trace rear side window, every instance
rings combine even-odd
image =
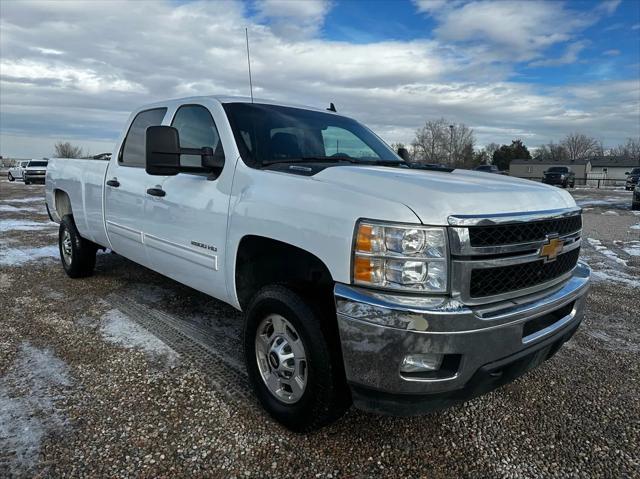
[[[221,155],[223,151],[217,128],[211,115],[208,109],[200,105],[184,105],[179,108],[174,117],[172,124],[179,132],[180,146],[183,148],[194,148],[211,147],[215,154]],[[181,155],[181,166],[201,166],[201,157],[197,155]]]
[[[158,108],[140,112],[134,119],[130,127],[124,142],[120,157],[119,162],[125,166],[145,167],[145,134],[147,127],[161,124],[167,109],[168,108]]]

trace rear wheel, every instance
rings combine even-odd
[[[255,393],[262,405],[271,416],[291,430],[302,432],[317,429],[339,418],[349,406],[349,395],[338,353],[328,335],[328,328],[324,328],[322,320],[328,321],[334,318],[323,318],[319,308],[314,308],[310,302],[288,288],[281,286],[268,286],[257,292],[247,310],[244,335],[245,358],[249,377]]]
[[[59,229],[59,248],[61,260],[64,269],[68,276],[74,278],[86,277],[92,275],[95,267],[97,248],[95,244],[81,237],[77,229],[74,221],[72,215],[65,215],[62,219]]]

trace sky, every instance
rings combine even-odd
[[[211,94],[249,96],[244,29],[248,28],[251,46],[254,96],[323,108],[333,102],[339,111],[368,125],[386,141],[410,143],[417,128],[429,120],[443,117],[450,123],[464,123],[474,130],[478,148],[490,142],[509,143],[517,137],[533,148],[576,131],[591,135],[610,147],[640,135],[640,0],[572,1],[450,0],[364,1],[349,0],[147,1],[36,1],[0,0],[0,155],[7,157],[50,157],[56,141],[71,141],[92,154],[111,152],[132,108],[162,99]]]

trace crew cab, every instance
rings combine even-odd
[[[12,182],[19,179],[23,179],[23,175],[25,169],[29,163],[29,160],[25,160],[17,162],[17,164],[9,169],[7,175],[8,181]]]
[[[571,188],[575,187],[575,174],[569,167],[563,166],[559,166],[557,167],[551,167],[543,173],[543,177],[542,182],[551,185],[556,185],[561,186],[564,188],[571,187]]]
[[[26,167],[23,172],[23,178],[26,185],[33,183],[40,183],[44,184],[46,175],[46,171],[48,163],[48,159],[43,159],[41,160],[31,160]]]
[[[310,431],[337,419],[352,403],[363,410],[396,415],[419,414],[460,402],[503,385],[549,358],[574,334],[583,317],[591,270],[579,260],[582,226],[581,211],[567,192],[531,181],[464,170],[408,165],[371,130],[357,121],[331,111],[242,98],[196,97],[145,105],[132,113],[109,161],[52,158],[47,171],[46,202],[53,219],[59,223],[59,245],[62,267],[72,279],[92,275],[98,249],[108,248],[129,259],[244,311],[244,351],[248,375],[258,400],[273,417],[295,431]]]

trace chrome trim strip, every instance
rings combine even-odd
[[[529,222],[541,220],[552,219],[580,214],[582,209],[578,207],[573,208],[569,208],[518,213],[504,213],[492,215],[452,215],[448,217],[448,224],[454,226],[485,226],[512,223],[516,223]]]
[[[449,230],[449,236],[450,250],[453,255],[466,256],[502,254],[523,252],[524,251],[538,250],[545,244],[546,240],[540,240],[524,243],[515,243],[496,246],[474,247],[470,246],[469,233],[468,228],[451,227]],[[558,237],[565,241],[566,246],[577,240],[579,240],[582,234],[581,230]]]
[[[541,330],[531,334],[525,337],[523,337],[522,342],[524,344],[529,344],[534,342],[554,332],[573,320],[575,317],[578,309],[574,306],[572,309],[571,313],[564,317],[547,327]]]

